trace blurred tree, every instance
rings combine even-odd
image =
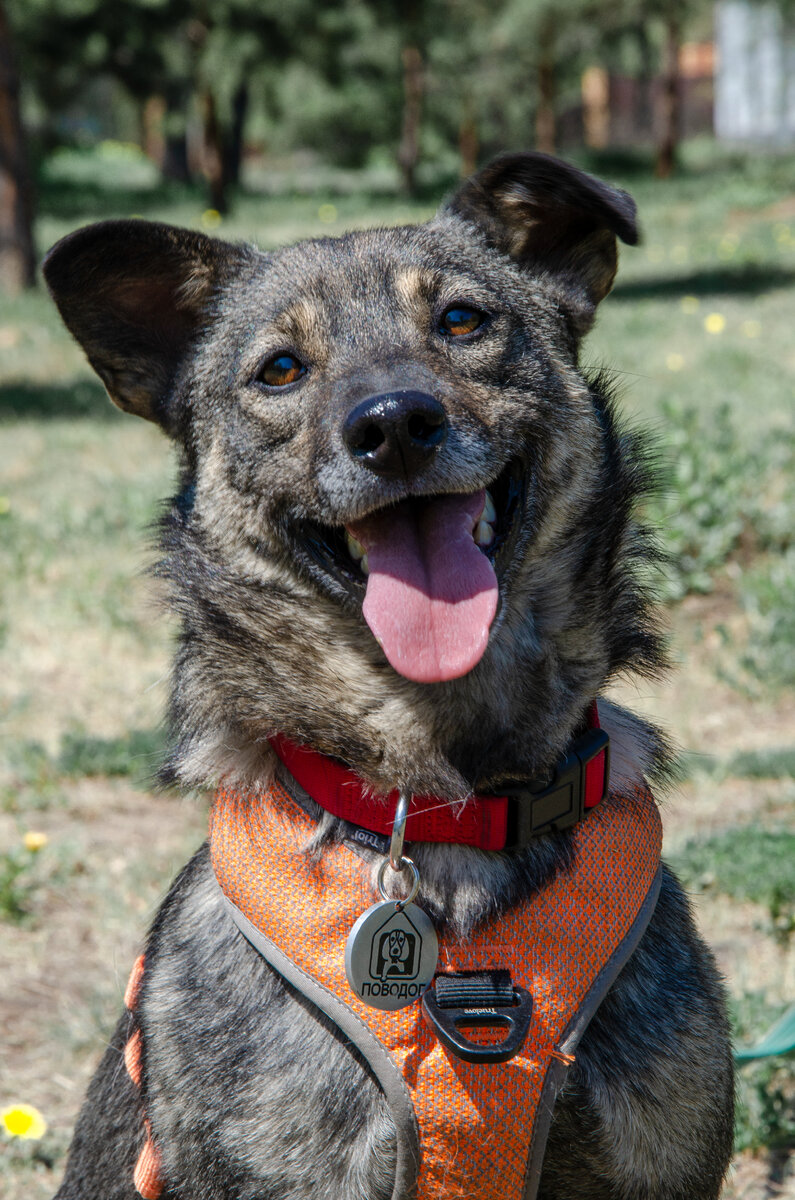
[[[2,0],[0,0],[0,288],[12,293],[35,284],[35,256],[32,229],[33,197],[19,103],[19,80],[10,25]]]
[[[662,85],[660,109],[660,133],[655,166],[655,173],[658,178],[669,178],[676,168],[681,130],[681,83],[679,63],[682,41],[682,21],[685,14],[685,3],[681,0],[666,0],[660,14],[663,18],[665,35],[662,69]]]
[[[228,205],[229,186],[238,180],[251,78],[266,71],[280,72],[291,55],[301,55],[304,46],[314,38],[318,18],[343,0],[293,0],[289,6],[276,0],[144,0],[14,0],[9,0],[16,10],[27,71],[48,112],[55,114],[82,92],[88,80],[105,74],[118,80],[140,106],[143,144],[160,149],[164,173],[172,178],[188,176],[190,156],[185,142],[191,111],[198,114],[202,131],[201,148],[195,159],[208,184],[211,206],[223,213]]]
[[[53,144],[62,138],[61,115],[98,77],[109,76],[119,81],[141,107],[153,96],[166,97],[169,109],[190,71],[189,53],[182,31],[190,10],[190,0],[115,0],[111,5],[102,0],[6,0],[18,37],[20,56],[26,81],[31,85],[46,117],[42,132],[46,143]]]
[[[656,92],[656,112],[654,122],[656,143],[655,172],[658,178],[667,178],[675,171],[682,132],[682,84],[680,66],[682,45],[688,30],[707,18],[712,8],[712,0],[617,0],[608,7],[600,0],[592,0],[600,36],[600,50],[603,55],[624,36],[634,38],[642,66],[641,73],[651,85],[651,74],[657,74],[659,82]],[[786,4],[792,0],[779,0]]]
[[[440,0],[372,0],[372,6],[381,21],[392,25],[397,34],[400,50],[402,89],[402,108],[397,160],[404,192],[412,196],[416,191],[416,175],[421,149],[421,127],[426,84],[427,60],[427,44],[438,21],[442,20],[444,7]]]
[[[533,115],[535,148],[546,153],[553,153],[557,150],[560,94],[563,88],[578,80],[582,69],[597,40],[601,21],[614,8],[603,0],[509,0],[498,26],[499,36],[513,54],[521,57],[525,75],[528,113]]]
[[[349,167],[363,166],[376,153],[385,149],[392,152],[399,139],[401,104],[400,38],[398,29],[381,7],[370,0],[344,0],[337,6],[318,5],[312,37],[301,40],[301,54],[292,56],[281,75],[274,83],[272,99],[277,117],[272,134],[274,142],[284,150],[302,146],[319,150],[333,162]]]
[[[679,42],[694,14],[704,11],[708,0],[663,0],[662,8],[648,0],[291,0],[113,0],[4,0],[14,24],[24,72],[49,119],[45,127],[51,138],[64,137],[63,114],[77,98],[97,95],[97,80],[114,79],[140,115],[140,140],[168,177],[185,179],[191,171],[206,177],[211,207],[224,211],[238,177],[250,109],[262,138],[278,151],[309,147],[338,164],[357,166],[394,155],[405,191],[415,192],[422,158],[452,174],[457,150],[463,174],[472,172],[480,155],[533,142],[540,149],[553,152],[559,143],[561,114],[569,137],[576,126],[582,69],[620,59],[616,48],[635,38],[648,77],[667,47],[664,87],[657,88],[660,174],[674,168],[679,124]],[[609,89],[604,86],[605,130]]]
[[[429,102],[429,120],[438,138],[457,146],[460,176],[466,177],[475,171],[488,123],[487,114],[496,94],[503,93],[500,78],[505,72],[500,48],[494,36],[495,19],[504,6],[504,0],[446,0],[441,7],[441,15],[428,46]],[[499,104],[504,113],[505,104]]]

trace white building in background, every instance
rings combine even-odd
[[[730,141],[752,140],[769,144],[795,144],[795,19],[784,16],[775,4],[750,3],[745,0],[724,0],[716,6],[715,36],[717,55],[717,67],[715,81],[715,132],[719,138]]]

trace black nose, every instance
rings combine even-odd
[[[345,419],[342,432],[343,439],[351,455],[364,466],[378,474],[391,477],[407,477],[418,472],[433,456],[444,443],[448,432],[447,416],[441,403],[430,394],[407,390],[371,397],[354,408]]]

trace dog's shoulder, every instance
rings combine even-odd
[[[329,1172],[328,1144],[337,1145],[334,1169],[350,1180],[350,1200],[379,1200],[391,1196],[395,1165],[394,1127],[379,1088],[340,1031],[289,987],[244,939],[228,916],[205,844],[181,872],[155,920],[146,949],[140,1016],[145,1048],[144,1107],[158,1133],[165,1177],[183,1180],[185,1195],[224,1196],[239,1193],[241,1174],[258,1194],[297,1196],[298,1177],[286,1181],[283,1166],[294,1149],[297,1135],[294,1096],[302,1095],[300,1196],[306,1195],[306,1180],[314,1178],[319,1188]],[[374,1156],[366,1146],[375,1136],[379,1152]],[[347,1100],[342,1106],[336,1101],[340,1090]],[[216,1190],[206,1191],[210,1177]]]

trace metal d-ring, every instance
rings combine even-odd
[[[402,900],[395,902],[401,909],[413,901],[419,889],[420,879],[419,872],[413,861],[408,856],[402,856],[401,863],[401,871],[408,867],[412,874],[412,884],[408,896]],[[382,899],[386,901],[392,899],[386,893],[384,886],[384,879],[386,870],[391,864],[389,858],[384,858],[378,871],[377,884]]]
[[[395,872],[400,872],[403,864],[403,849],[406,823],[410,799],[408,792],[400,791],[393,822],[393,829],[390,847],[389,860],[390,865]]]

